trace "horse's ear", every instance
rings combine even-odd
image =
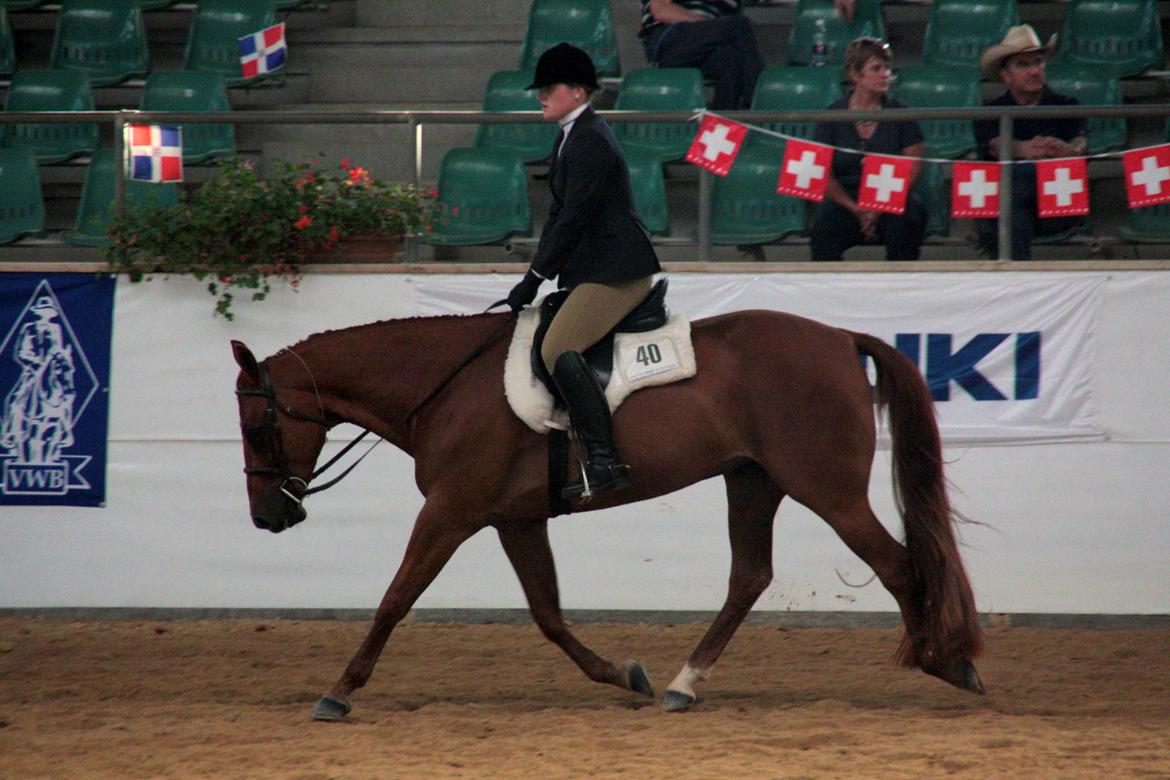
[[[236,340],[232,340],[231,344],[235,360],[239,366],[249,377],[258,382],[260,381],[260,375],[258,363],[250,350],[243,342]]]

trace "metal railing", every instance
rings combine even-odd
[[[416,186],[422,183],[423,129],[426,125],[465,124],[533,124],[542,122],[540,112],[426,111],[254,111],[180,112],[122,110],[99,111],[47,112],[0,112],[0,124],[59,124],[110,123],[113,127],[115,159],[125,160],[124,129],[127,124],[258,124],[321,125],[325,124],[374,125],[398,124],[409,126],[413,140],[413,164],[410,179]],[[720,111],[720,116],[750,124],[866,121],[998,120],[1000,137],[1011,137],[1015,120],[1025,118],[1170,117],[1170,104],[1145,105],[1032,107],[904,108],[863,111],[841,110],[762,111]],[[701,170],[698,205],[698,249],[700,262],[711,260],[711,174]],[[692,121],[697,112],[653,112],[602,110],[597,113],[611,123],[641,122],[647,123]],[[1010,260],[1011,234],[1010,208],[1001,208],[998,225],[999,261]],[[123,214],[125,193],[124,165],[116,166],[116,209]],[[1005,165],[1001,179],[1001,204],[1011,204],[1012,165]],[[407,241],[408,260],[417,260],[418,241]],[[1011,145],[1004,145],[1002,162],[1010,162]],[[1090,159],[1116,157],[1118,152],[1099,155],[1087,155]]]

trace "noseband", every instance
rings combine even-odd
[[[328,469],[369,434],[369,430],[364,431],[325,464],[312,473],[307,480],[292,474],[284,448],[280,419],[281,414],[294,419],[318,425],[326,429],[332,426],[323,418],[307,414],[278,401],[270,379],[267,363],[262,361],[259,365],[261,385],[260,389],[236,389],[236,395],[243,397],[262,397],[267,401],[263,426],[258,431],[266,440],[273,465],[258,467],[244,467],[244,473],[248,475],[262,474],[275,476],[281,480],[280,492],[300,507],[305,497],[332,487],[348,475],[373,448],[373,446],[337,477],[322,485],[310,488],[309,483]],[[245,439],[251,439],[249,435],[258,429],[245,430]]]

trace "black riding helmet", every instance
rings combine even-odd
[[[585,51],[568,43],[562,42],[546,50],[540,57],[536,66],[534,80],[526,89],[539,89],[560,83],[578,85],[594,90],[599,89],[594,63]]]

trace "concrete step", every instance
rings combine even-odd
[[[356,0],[354,24],[360,27],[400,27],[433,25],[440,19],[446,24],[466,26],[474,28],[486,22],[492,24],[511,21],[522,25],[526,24],[531,0],[494,0],[489,4],[479,4],[469,3],[464,0],[429,0],[423,3],[400,0]]]

